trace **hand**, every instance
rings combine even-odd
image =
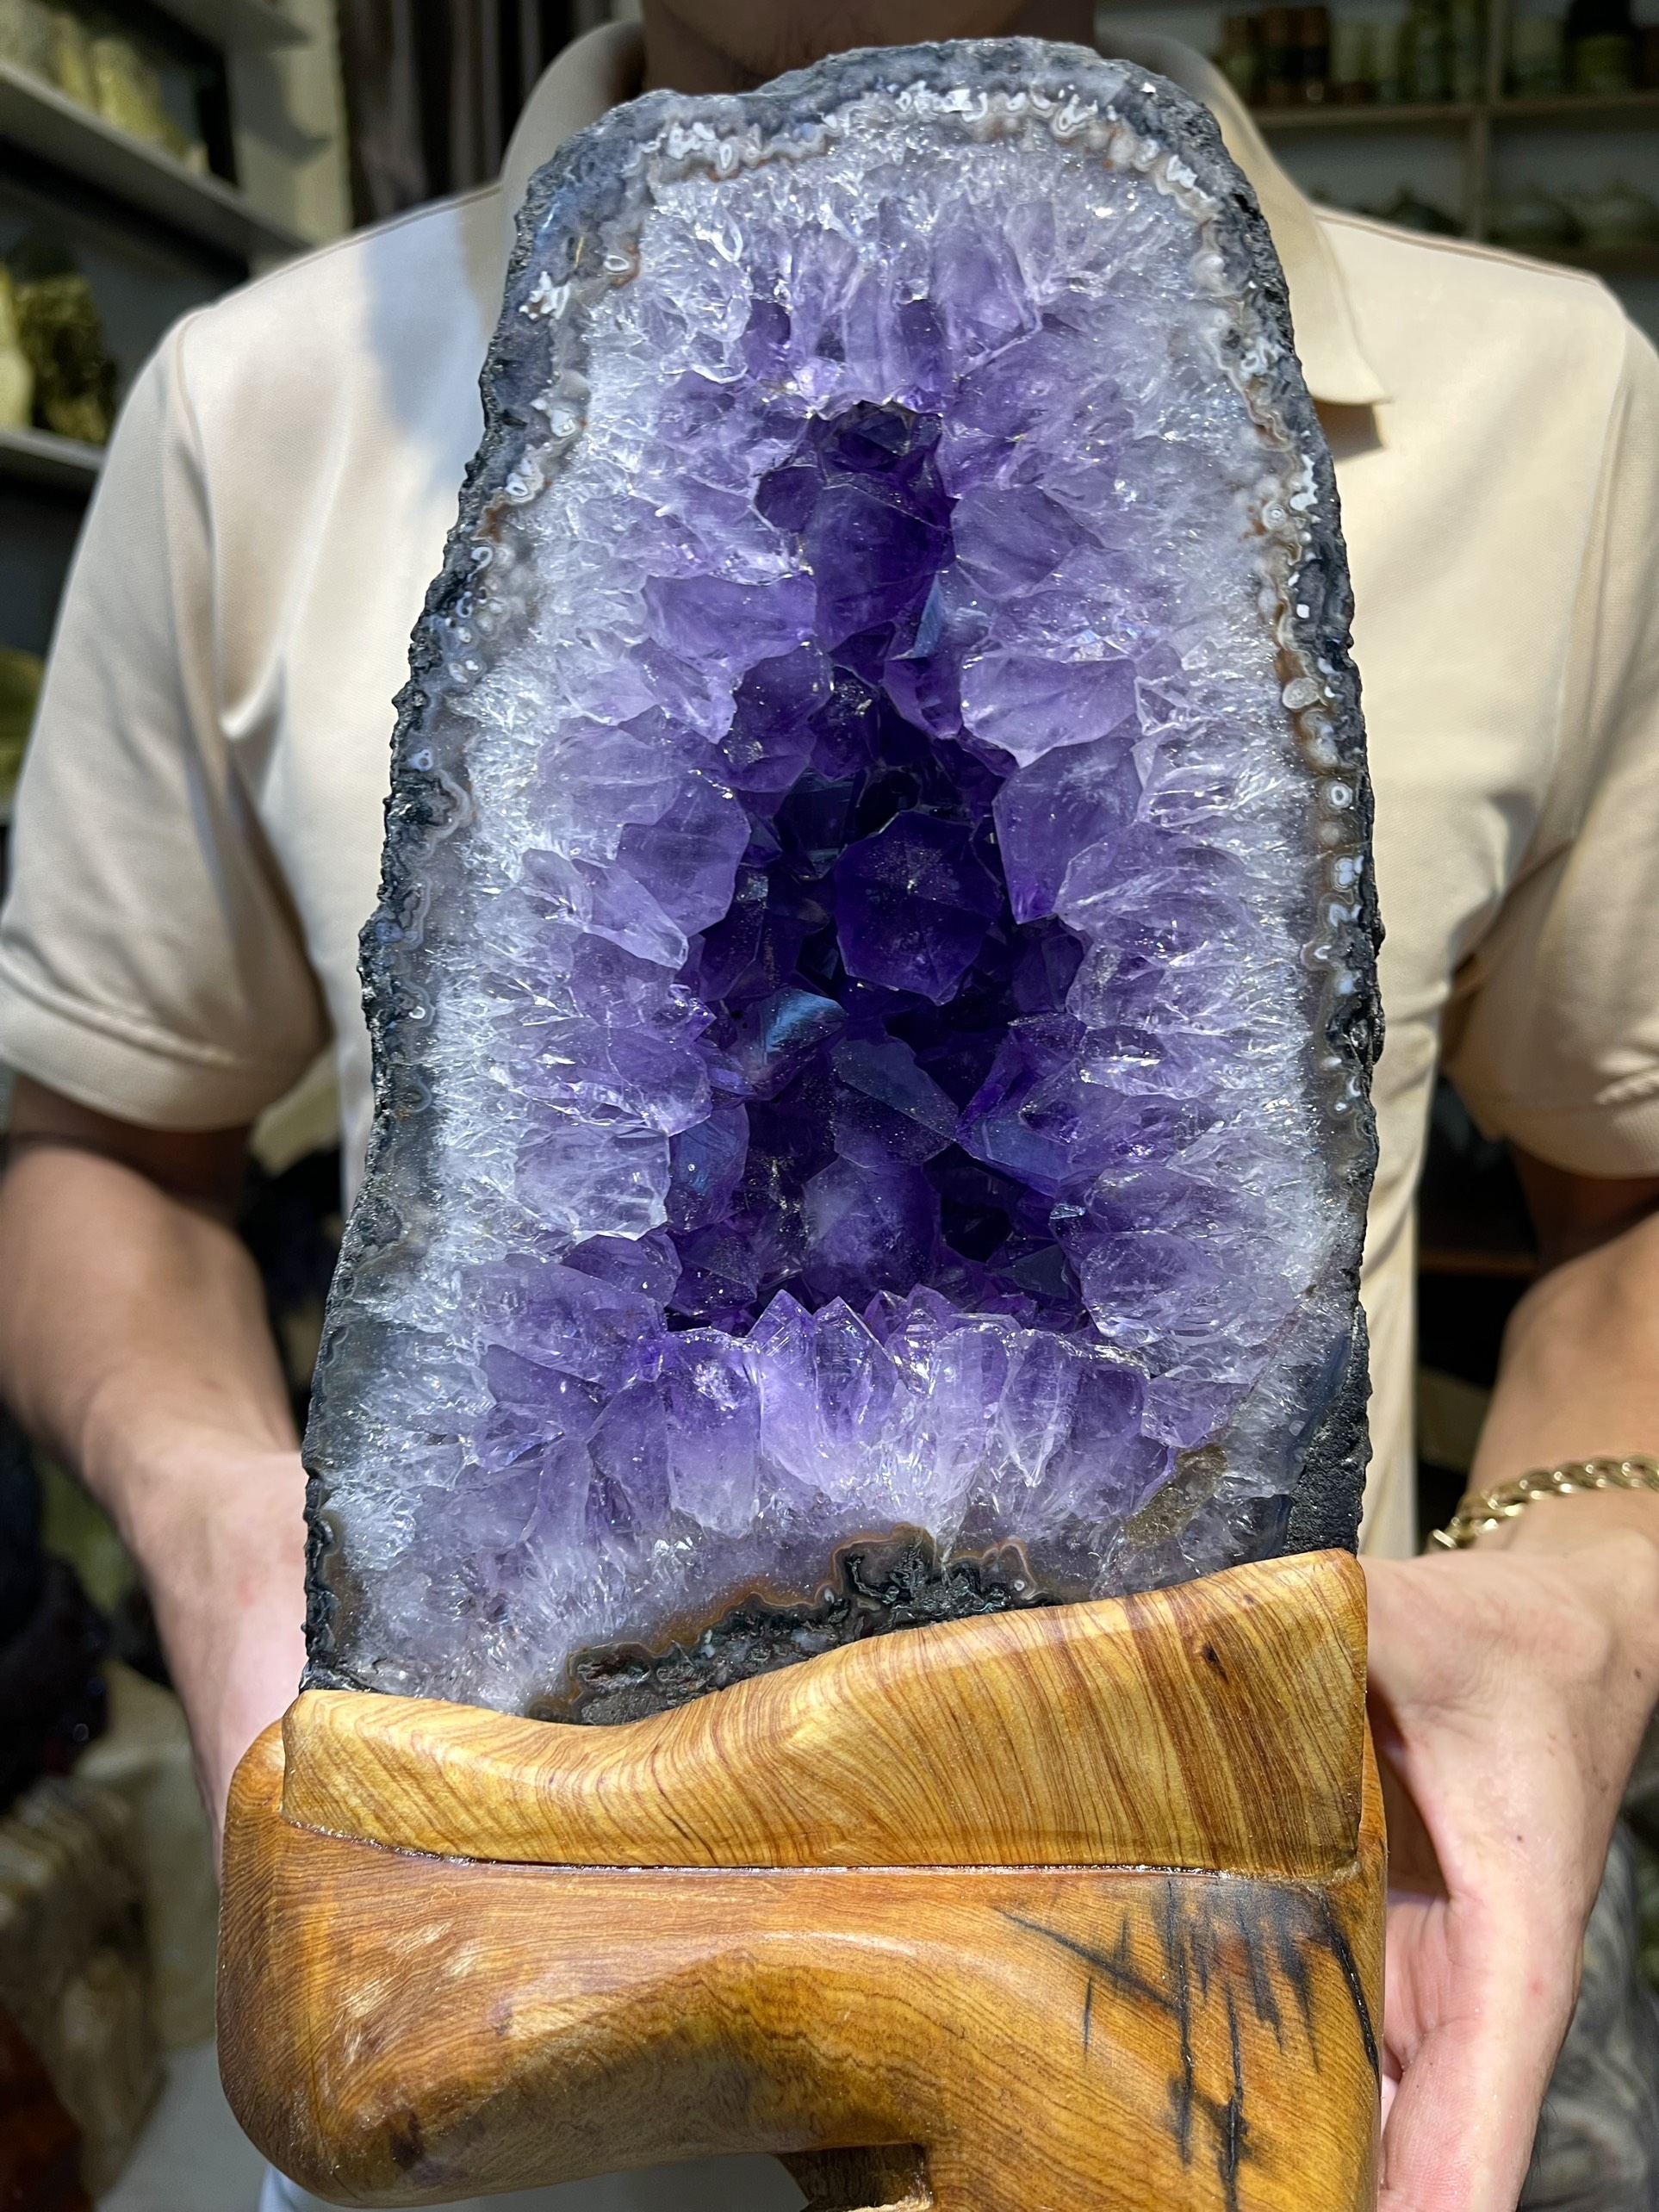
[[[1390,1886],[1387,1946],[1381,2212],[1513,2212],[1527,2166],[1540,2104],[1576,1998],[1584,1928],[1597,1892],[1619,1799],[1659,1688],[1659,1550],[1650,1498],[1588,1495],[1541,1502],[1472,1552],[1406,1562],[1370,1561],[1371,1711],[1389,1805]]]
[[[233,1225],[245,1154],[245,1129],[171,1132],[120,1122],[20,1077],[11,1105],[12,1159],[0,1184],[0,1389],[24,1427],[81,1479],[110,1516],[143,1572],[192,1735],[202,1786],[217,1834],[234,1764],[252,1739],[292,1699],[303,1661],[303,1485],[286,1383],[270,1337],[260,1277]]]
[[[176,1465],[165,1488],[156,1486],[134,1532],[173,1681],[189,1719],[197,1774],[219,1851],[229,1784],[236,1765],[254,1738],[292,1702],[304,1662],[304,1476],[297,1452],[221,1446],[211,1450],[203,1443],[190,1463]]]

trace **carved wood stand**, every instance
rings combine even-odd
[[[1364,1722],[1364,1589],[1355,1562],[1334,1552],[1253,1565],[1142,1597],[994,1616],[888,1635],[618,1728],[556,1727],[445,1704],[339,1693],[303,1694],[238,1770],[227,1829],[220,1991],[221,2063],[230,2102],[257,2145],[309,2190],[344,2204],[411,2205],[699,2155],[758,2149],[784,2155],[815,2203],[958,2212],[1367,2212],[1373,2201],[1384,1882],[1383,1819]]]

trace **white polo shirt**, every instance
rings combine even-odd
[[[568,48],[541,82],[513,140],[501,183],[338,242],[183,320],[136,383],[112,445],[69,587],[16,809],[14,885],[0,924],[0,1058],[71,1097],[134,1122],[184,1129],[251,1122],[334,1041],[350,1161],[361,1160],[371,1109],[356,938],[376,899],[394,694],[482,425],[476,379],[497,312],[513,216],[529,175],[564,138],[638,85],[638,32],[613,25]],[[1659,973],[1650,904],[1659,837],[1659,360],[1591,278],[1313,208],[1292,186],[1217,73],[1171,41],[1140,39],[1131,54],[1209,99],[1261,199],[1287,270],[1300,354],[1337,456],[1375,786],[1388,1041],[1375,1086],[1382,1156],[1370,1214],[1365,1293],[1374,1339],[1373,1466],[1367,1542],[1396,1554],[1413,1549],[1410,1390],[1413,1341],[1411,1205],[1438,1054],[1482,1124],[1564,1168],[1606,1176],[1659,1172]]]

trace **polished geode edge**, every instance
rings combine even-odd
[[[847,1644],[911,1626],[1048,1606],[1065,1600],[1042,1588],[1021,1544],[1005,1540],[980,1553],[941,1557],[935,1539],[925,1530],[904,1526],[838,1544],[819,1590],[805,1600],[754,1590],[713,1621],[667,1625],[656,1649],[626,1642],[582,1652],[572,1661],[562,1697],[543,1696],[525,1708],[530,1718],[608,1725],[641,1718]]]
[[[842,110],[861,100],[932,96],[936,120],[989,134],[1040,104],[1058,136],[1149,174],[1194,216],[1236,318],[1233,371],[1264,433],[1292,447],[1308,471],[1307,504],[1285,530],[1298,541],[1276,624],[1286,705],[1320,789],[1314,836],[1326,854],[1361,861],[1356,884],[1321,901],[1327,927],[1305,954],[1326,975],[1322,1017],[1327,1167],[1362,1215],[1376,1157],[1368,1077],[1382,1038],[1376,960],[1382,933],[1370,860],[1372,802],[1351,631],[1352,606],[1333,463],[1295,352],[1286,281],[1252,188],[1229,157],[1210,111],[1167,79],[1083,47],[1012,38],[864,50],[833,57],[750,93],[696,97],[656,91],[616,109],[570,140],[532,178],[519,216],[500,320],[481,376],[485,433],[463,480],[457,522],[412,638],[409,680],[398,694],[379,905],[361,934],[361,973],[373,1055],[375,1113],[363,1188],[346,1227],[317,1371],[319,1410],[306,1435],[308,1686],[360,1687],[334,1664],[342,1619],[359,1594],[329,1501],[339,1419],[326,1408],[328,1382],[356,1292],[417,1260],[423,1224],[391,1205],[380,1185],[395,1155],[405,1190],[421,1188],[433,1084],[423,1059],[430,1033],[419,962],[431,873],[444,840],[470,811],[463,758],[438,758],[430,725],[457,682],[450,628],[476,575],[475,551],[513,509],[535,496],[581,436],[586,291],[632,280],[638,264],[629,245],[647,214],[655,177],[698,169],[728,177],[761,158],[811,158]],[[1355,1548],[1368,1449],[1368,1339],[1358,1302],[1352,1336],[1324,1418],[1303,1444],[1283,1549]],[[556,283],[544,259],[562,241],[566,270]],[[590,245],[599,269],[578,282],[578,264]]]

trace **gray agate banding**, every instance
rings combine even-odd
[[[1378,1032],[1368,788],[1335,492],[1267,231],[1208,113],[1169,84],[1077,48],[1011,40],[846,55],[741,97],[646,96],[579,135],[531,184],[483,385],[488,424],[401,696],[381,904],[363,939],[377,1098],[371,1153],[332,1298],[310,1429],[310,1681],[619,1720],[889,1626],[1145,1588],[1282,1551],[1354,1542],[1365,1460],[1365,1342],[1356,1290],[1375,1145],[1367,1079]]]

